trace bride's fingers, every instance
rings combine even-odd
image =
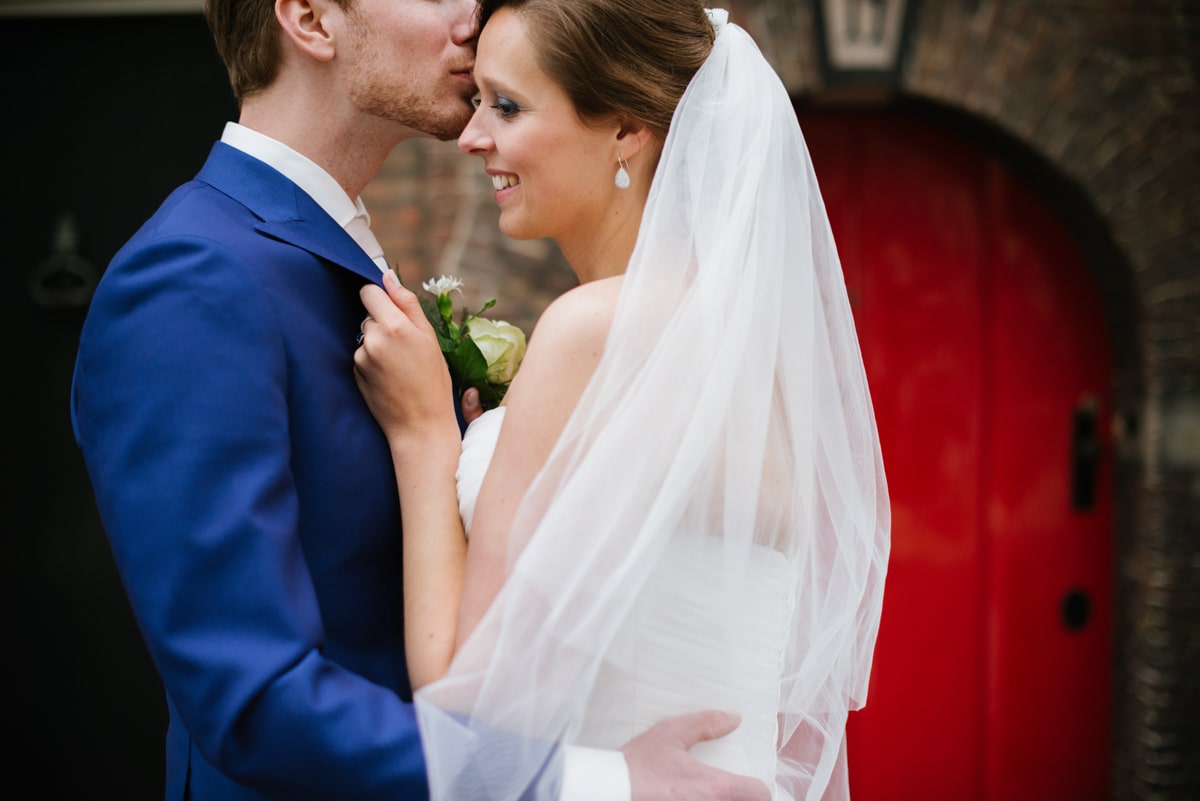
[[[395,305],[381,288],[374,284],[366,284],[360,290],[360,299],[366,311],[368,318],[375,319],[385,318],[390,313],[395,314]]]
[[[465,423],[469,424],[482,415],[483,411],[481,407],[478,389],[471,387],[464,391],[461,402],[461,409]]]
[[[415,295],[402,287],[393,277],[387,292],[377,284],[367,284],[360,289],[360,298],[367,313],[361,325],[353,362],[362,388],[363,382],[381,387],[399,387],[396,391],[413,389],[407,382],[420,381],[417,389],[431,387],[430,391],[440,391],[443,375],[448,382],[449,376],[438,340]],[[443,392],[439,400],[447,395]]]
[[[392,302],[415,324],[420,327],[427,322],[418,298],[414,293],[402,285],[395,273],[388,271],[383,278],[383,286]]]
[[[397,275],[393,272],[389,270],[384,275],[382,281],[384,287],[388,294],[397,305],[402,305],[416,302],[416,298],[415,294],[402,285]]]
[[[399,324],[404,318],[419,330],[433,331],[415,294],[400,284],[398,279],[390,270],[383,278],[384,290],[374,284],[366,284],[360,291],[360,297],[369,316],[386,325]]]
[[[404,308],[396,303],[381,287],[375,284],[367,284],[360,289],[360,297],[368,317],[383,323],[394,322],[407,315]]]

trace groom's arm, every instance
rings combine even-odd
[[[770,801],[770,791],[762,782],[707,766],[690,755],[689,749],[698,742],[720,738],[732,732],[740,723],[739,716],[715,711],[708,711],[662,721],[631,740],[619,751],[614,751],[568,746],[564,753],[561,801]]]

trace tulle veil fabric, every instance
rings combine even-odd
[[[602,668],[629,658],[612,645],[638,612],[637,600],[688,544],[720,549],[720,574],[702,589],[720,603],[707,605],[704,624],[719,641],[746,623],[738,601],[756,581],[754,553],[767,549],[785,559],[794,581],[778,681],[776,799],[846,799],[844,732],[847,713],[865,702],[889,551],[890,511],[873,410],[841,268],[812,166],[787,92],[746,31],[726,23],[676,111],[655,176],[604,355],[594,377],[545,466],[524,498],[510,537],[510,576],[488,614],[457,655],[446,678],[418,691],[416,700],[433,799],[557,799],[553,779],[563,743],[576,742],[593,685]]]

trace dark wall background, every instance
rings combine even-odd
[[[203,19],[198,14],[152,17],[0,19],[4,122],[0,127],[4,208],[0,220],[4,253],[0,299],[10,380],[5,388],[7,519],[4,535],[6,661],[16,672],[5,717],[10,737],[19,743],[8,779],[39,798],[78,793],[131,800],[162,798],[162,749],[166,718],[162,690],[134,624],[99,522],[86,473],[71,433],[68,400],[73,361],[85,308],[45,308],[30,297],[28,278],[51,254],[56,220],[67,211],[77,219],[79,255],[100,270],[174,186],[195,175],[226,120],[236,118],[236,108]]]

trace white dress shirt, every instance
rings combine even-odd
[[[360,197],[351,200],[339,183],[322,168],[300,153],[270,137],[234,122],[227,122],[221,141],[271,166],[303,190],[358,242],[384,273],[389,269],[381,247],[369,227],[369,216]],[[632,791],[627,765],[621,752],[567,745],[564,749],[563,772],[560,801],[631,801]]]

